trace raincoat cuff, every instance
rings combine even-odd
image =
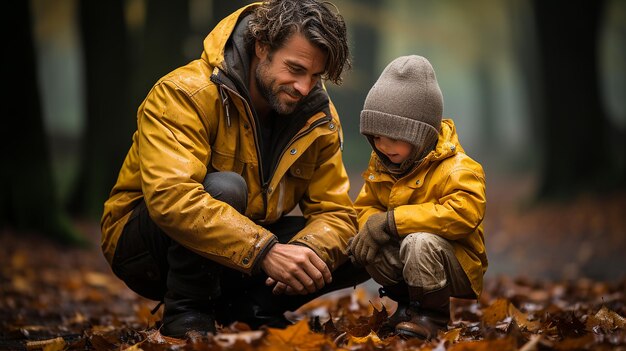
[[[261,263],[266,255],[274,245],[278,243],[278,240],[276,236],[272,236],[272,237],[265,246],[259,253],[257,257],[256,261],[251,271],[251,275],[255,275],[261,273],[262,269],[261,268]]]
[[[399,236],[396,225],[394,212],[395,211],[391,210],[387,212],[387,222],[390,233],[391,234],[396,238],[400,237]]]

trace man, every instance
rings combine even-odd
[[[317,0],[272,0],[245,7],[225,18],[205,39],[202,57],[168,74],[156,83],[138,110],[136,133],[115,185],[105,205],[102,219],[103,251],[115,274],[137,293],[165,303],[161,334],[180,338],[188,331],[215,332],[215,322],[223,324],[237,320],[249,323],[254,328],[264,325],[281,327],[287,325],[283,313],[329,291],[354,285],[368,278],[364,271],[355,270],[344,255],[348,240],[355,235],[355,212],[348,194],[349,184],[341,153],[342,136],[338,117],[323,85],[325,78],[340,84],[342,71],[349,63],[345,22],[328,5]],[[284,216],[299,204],[303,216]]]

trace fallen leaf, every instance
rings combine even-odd
[[[508,338],[490,340],[472,341],[463,343],[455,344],[449,347],[446,351],[495,351],[493,350],[502,351],[517,351],[517,346],[515,340],[510,337],[506,337]]]
[[[535,334],[530,336],[530,340],[523,345],[518,351],[536,351],[537,349],[537,344],[541,341],[542,337],[543,336]]]
[[[30,282],[24,277],[20,275],[17,275],[12,278],[12,286],[13,288],[16,292],[25,294],[32,291],[32,287]]]
[[[495,327],[509,315],[509,301],[505,299],[496,299],[492,304],[483,310],[482,320],[486,326]]]
[[[555,344],[554,346],[556,350],[582,350],[589,349],[589,346],[594,343],[595,339],[593,334],[588,334],[581,337],[573,338],[567,338]]]
[[[84,277],[86,283],[92,286],[97,287],[105,287],[109,285],[110,285],[111,281],[110,276],[102,273],[91,271],[93,272],[87,272]]]
[[[214,336],[214,339],[217,344],[224,348],[229,348],[236,344],[236,342],[241,341],[250,344],[262,338],[264,334],[264,332],[260,330],[255,331],[248,331],[236,333],[221,334],[219,333]]]
[[[460,334],[462,329],[460,328],[454,328],[443,333],[440,338],[442,340],[447,341],[451,343],[454,343],[459,340]]]
[[[532,321],[528,319],[528,314],[522,312],[516,308],[513,304],[509,304],[508,313],[516,322],[520,328],[525,329],[531,332],[535,332],[541,329],[542,325],[540,321]]]
[[[123,351],[142,351],[142,348],[141,350],[140,346],[143,342],[144,341],[137,343],[133,345],[130,347],[123,349]]]
[[[182,345],[186,344],[186,340],[172,337],[169,337],[161,334],[159,330],[153,330],[148,333],[146,340],[151,343],[158,344]]]
[[[64,349],[66,345],[65,340],[61,337],[57,337],[57,338],[45,340],[31,341],[27,342],[26,346],[28,350],[38,350],[40,349],[44,351],[60,351]]]
[[[615,331],[619,329],[623,330],[626,329],[626,319],[613,311],[606,308],[606,306],[602,306],[602,307],[595,315],[591,316],[587,319],[586,324],[587,329],[596,332],[598,328],[604,333],[610,333]]]
[[[263,339],[263,343],[260,348],[262,350],[299,350],[304,351],[308,350],[315,351],[319,350],[323,347],[332,345],[332,341],[322,334],[312,333],[306,320],[302,320],[284,329],[267,328],[267,336]]]
[[[351,336],[348,339],[348,346],[350,347],[363,344],[371,343],[375,345],[383,345],[385,344],[379,337],[375,332],[371,331],[369,334],[363,337],[359,337]]]

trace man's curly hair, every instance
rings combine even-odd
[[[254,15],[249,23],[246,35],[246,42],[249,48],[253,48],[256,40],[270,46],[270,53],[282,47],[287,39],[294,33],[301,33],[312,43],[328,54],[325,70],[323,78],[329,80],[338,85],[342,82],[342,71],[351,67],[350,55],[347,40],[347,29],[343,18],[338,12],[337,7],[328,1],[308,0],[267,0],[255,9]]]

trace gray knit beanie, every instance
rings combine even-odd
[[[443,97],[437,82],[434,69],[426,58],[415,55],[398,57],[388,64],[377,81],[370,90],[365,100],[364,106],[360,116],[360,132],[367,137],[374,148],[372,135],[379,135],[408,142],[414,145],[414,154],[409,161],[416,162],[422,158],[436,146],[442,118],[443,106]]]

